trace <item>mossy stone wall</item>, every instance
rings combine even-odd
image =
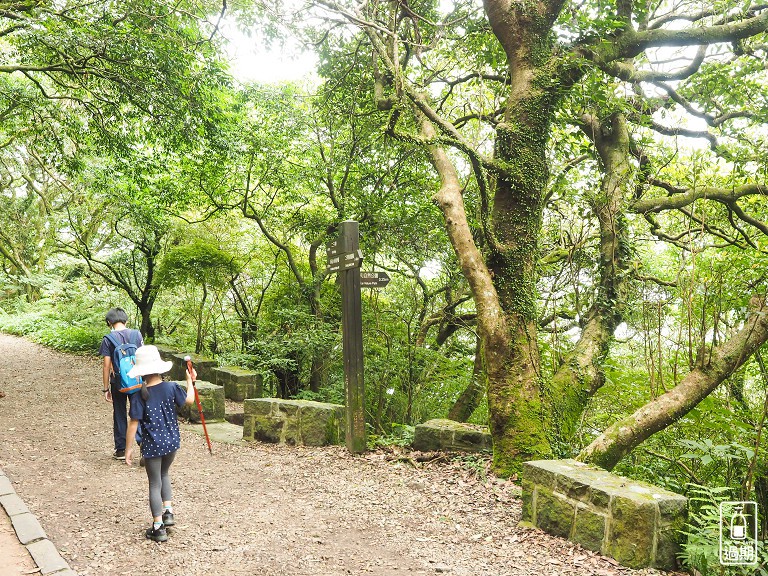
[[[217,362],[211,358],[196,354],[172,353],[165,356],[161,353],[164,360],[174,362],[169,375],[172,380],[185,381],[186,377],[186,364],[184,360],[185,356],[190,356],[197,374],[197,379],[213,383],[215,380],[215,375],[213,371],[217,366]]]
[[[263,391],[263,379],[261,374],[230,366],[213,368],[214,379],[214,383],[224,387],[225,397],[231,400],[241,402],[248,398],[261,398]]]
[[[198,380],[195,385],[197,390],[204,418],[208,422],[224,421],[225,417],[225,401],[223,388],[212,383]],[[201,422],[196,401],[192,404],[181,407],[178,411],[179,415],[194,423]],[[186,381],[180,381],[181,386],[186,388]]]
[[[681,535],[687,516],[687,499],[681,495],[644,483],[614,475],[602,469],[573,460],[541,460],[524,463],[522,476],[523,520],[549,533],[569,539],[588,549],[602,553],[631,568],[652,567],[671,571],[677,567],[677,554],[680,550]]]
[[[258,398],[244,400],[243,439],[274,443],[297,444],[316,446],[344,443],[345,408],[341,405],[302,400],[286,400],[271,398]]]

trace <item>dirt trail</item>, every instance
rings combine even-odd
[[[0,392],[0,466],[13,481],[17,491],[71,567],[81,575],[163,574],[200,575],[328,576],[365,574],[390,575],[447,573],[457,576],[649,575],[658,571],[633,571],[616,566],[614,562],[537,531],[519,529],[520,504],[514,484],[494,478],[483,483],[454,464],[431,465],[420,468],[388,462],[381,452],[353,458],[342,448],[306,448],[253,444],[244,446],[215,444],[213,457],[208,454],[204,438],[182,430],[182,447],[172,469],[176,521],[168,542],[159,544],[145,540],[143,532],[149,521],[145,471],[111,459],[111,406],[102,400],[99,358],[61,354],[16,337],[0,335]]]

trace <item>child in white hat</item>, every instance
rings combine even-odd
[[[138,401],[131,401],[129,413],[130,420],[126,437],[125,461],[127,465],[131,465],[135,434],[140,424],[142,429],[142,451],[149,483],[149,502],[154,524],[146,531],[146,538],[159,542],[167,541],[166,527],[174,524],[172,504],[172,490],[169,469],[180,446],[180,434],[176,408],[194,402],[193,381],[196,377],[194,369],[186,374],[186,391],[178,383],[163,380],[161,375],[166,373],[172,368],[172,362],[163,361],[157,348],[151,344],[137,348],[135,355],[136,364],[129,372],[130,377],[143,376],[143,382]]]

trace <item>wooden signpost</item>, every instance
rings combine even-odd
[[[361,287],[377,288],[386,286],[391,278],[384,272],[360,272],[363,256],[359,246],[359,226],[357,221],[345,221],[340,224],[338,240],[330,243],[326,250],[328,264],[326,273],[338,273],[342,299],[342,326],[346,413],[346,446],[351,453],[361,453],[366,451],[365,405],[362,330]]]

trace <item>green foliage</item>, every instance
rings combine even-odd
[[[742,445],[734,442],[723,444],[716,444],[707,437],[699,441],[695,440],[682,439],[678,440],[678,444],[688,450],[679,456],[681,459],[698,460],[702,466],[706,466],[718,461],[725,463],[735,460],[750,460],[754,457],[755,453],[752,447]]]
[[[172,286],[191,281],[201,285],[206,284],[210,286],[222,287],[239,272],[235,256],[231,253],[224,250],[210,240],[198,239],[191,243],[175,246],[167,251],[158,270],[158,281],[168,286]]]
[[[733,500],[728,487],[711,487],[692,484],[689,488],[689,512],[687,525],[683,533],[687,539],[683,545],[680,557],[683,566],[691,571],[695,571],[703,576],[768,576],[768,547],[764,541],[758,541],[758,560],[756,566],[723,566],[720,562],[719,552],[720,548],[720,533],[721,529],[719,504],[724,501]]]
[[[718,503],[727,499],[728,488],[713,488],[693,485],[689,495],[690,510],[689,510],[688,529],[683,532],[687,537],[687,542],[683,544],[683,551],[681,555],[681,561],[686,568],[699,570],[703,575],[707,576],[724,573],[719,561],[720,522]]]
[[[370,427],[366,436],[366,440],[368,449],[373,450],[383,447],[397,446],[402,447],[406,447],[412,444],[415,432],[415,427],[405,424],[391,423],[389,434],[376,434]]]
[[[46,310],[42,309],[28,312],[20,312],[13,314],[0,314],[0,330],[7,333],[22,336],[33,334],[52,313],[50,307]]]
[[[487,481],[491,471],[492,457],[488,454],[469,454],[459,454],[453,455],[451,459],[453,463],[457,464],[462,470],[483,483]]]
[[[13,314],[0,314],[0,331],[21,336],[26,336],[37,342],[61,351],[96,353],[99,347],[105,332],[102,312],[98,315],[91,313],[76,312],[72,309],[68,310],[64,307],[55,307],[51,301],[41,301],[32,305],[26,304]]]
[[[94,353],[99,347],[104,335],[103,329],[92,324],[88,325],[74,325],[63,322],[51,321],[38,328],[35,332],[33,338],[37,342],[58,350],[74,352],[85,352]]]
[[[212,92],[225,81],[221,65],[216,60],[213,45],[206,41],[209,34],[202,23],[207,14],[195,3],[182,3],[170,9],[165,3],[141,0],[118,2],[79,3],[66,2],[53,6],[34,3],[15,13],[12,6],[3,16],[19,24],[8,28],[3,49],[8,60],[29,70],[24,75],[25,81],[47,98],[66,101],[68,107],[85,116],[90,135],[105,136],[101,143],[112,149],[130,150],[130,134],[154,132],[154,136],[171,137],[179,145],[206,130]]]

